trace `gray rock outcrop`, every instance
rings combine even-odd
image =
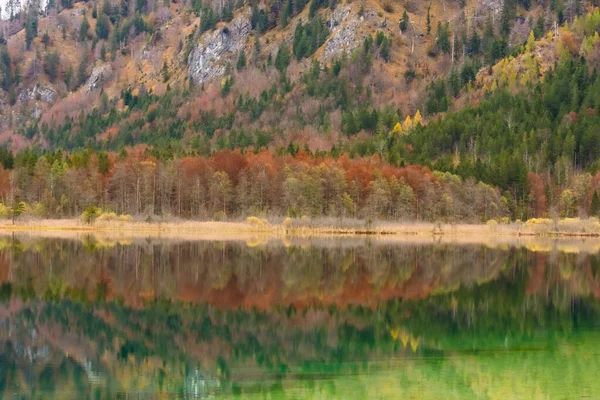
[[[89,92],[101,86],[103,82],[109,80],[112,75],[112,68],[110,64],[102,64],[94,67],[90,76],[86,84],[87,90]]]
[[[48,86],[44,86],[37,84],[30,88],[25,89],[20,92],[18,100],[20,104],[24,104],[32,100],[39,100],[44,102],[50,104],[54,103],[56,96],[56,91],[52,87]]]
[[[244,16],[239,16],[232,20],[228,27],[217,29],[204,35],[200,42],[191,52],[188,59],[188,74],[195,84],[199,84],[223,75],[226,69],[226,62],[231,56],[239,54],[245,46],[245,39],[251,31],[251,24],[249,19]]]
[[[360,25],[364,23],[378,18],[377,13],[373,10],[366,10],[362,16],[358,16],[348,4],[335,9],[328,23],[331,34],[329,39],[325,42],[325,48],[323,57],[325,61],[340,55],[345,51],[349,53],[360,45],[366,36],[358,33]],[[380,24],[385,21],[381,18]]]

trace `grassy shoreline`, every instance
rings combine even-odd
[[[486,224],[405,222],[378,222],[369,224],[356,220],[343,221],[330,219],[302,220],[289,220],[271,223],[251,216],[247,221],[235,222],[205,221],[194,221],[188,220],[143,222],[145,221],[97,221],[93,224],[86,224],[78,219],[41,219],[17,220],[13,226],[11,220],[0,220],[0,232],[47,232],[56,231],[86,233],[130,233],[135,235],[146,234],[150,236],[176,234],[198,235],[203,237],[245,234],[255,234],[277,236],[451,236],[488,236],[576,237],[600,238],[600,222],[596,219],[566,219],[555,221],[544,219],[531,220],[524,223],[512,223],[506,224],[490,223]]]

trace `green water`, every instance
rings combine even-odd
[[[119,398],[378,399],[550,399],[600,398],[600,259],[595,242],[574,241],[494,246],[490,245],[397,242],[383,239],[304,239],[229,241],[222,242],[139,239],[112,241],[88,237],[76,239],[50,239],[17,236],[0,238],[0,399]]]

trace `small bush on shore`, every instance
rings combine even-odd
[[[9,218],[11,215],[11,209],[3,204],[0,204],[0,218]]]
[[[103,212],[97,217],[97,221],[113,221],[117,219],[117,214],[113,212]]]
[[[100,215],[101,215],[102,211],[100,208],[94,206],[90,206],[85,209],[85,211],[81,214],[80,219],[87,224],[93,224]]]
[[[553,221],[551,219],[547,218],[530,218],[532,219],[528,219],[526,222],[527,225],[543,225],[552,224]]]
[[[259,218],[254,216],[251,216],[246,219],[247,224],[254,226],[262,226],[263,224],[263,223]]]

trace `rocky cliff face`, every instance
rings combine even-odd
[[[324,62],[341,55],[344,51],[349,53],[357,47],[362,44],[366,36],[366,30],[361,31],[359,28],[363,25],[374,23],[380,28],[387,27],[387,20],[378,15],[376,11],[371,9],[365,11],[359,16],[357,12],[348,5],[338,7],[334,10],[328,23],[331,34],[329,39],[326,41],[323,56]]]
[[[246,42],[246,38],[251,30],[251,23],[247,16],[240,15],[230,22],[229,26],[217,29],[205,35],[189,55],[188,62],[188,74],[195,84],[199,84],[223,75],[226,70],[227,63],[237,56],[244,47]]]
[[[97,88],[102,86],[102,83],[110,79],[112,72],[112,68],[110,64],[102,64],[94,67],[90,76],[86,84],[87,91],[89,92]]]

